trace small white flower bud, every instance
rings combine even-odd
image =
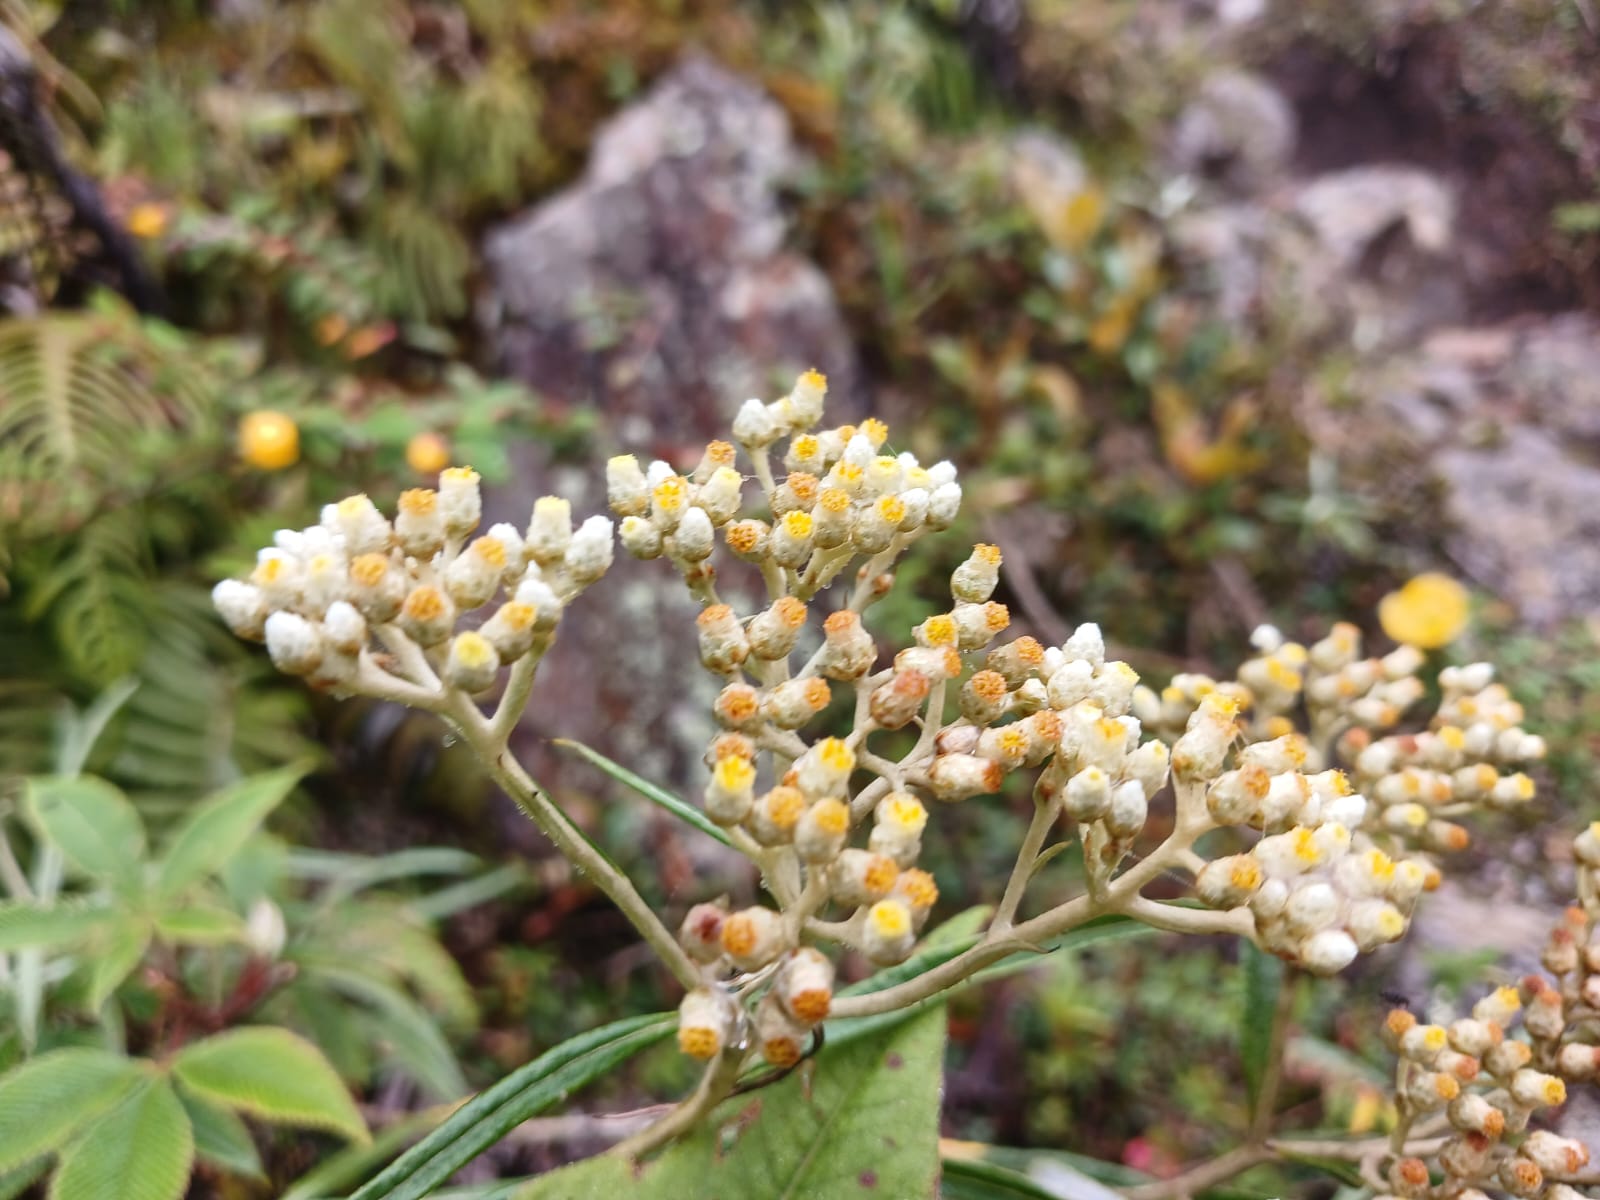
[[[360,556],[351,562],[349,568],[349,597],[371,623],[386,623],[394,619],[399,612],[407,594],[406,576],[383,555],[370,554]]]
[[[792,430],[802,430],[812,427],[822,419],[827,389],[827,380],[824,374],[813,368],[800,375],[788,397],[788,407]]]
[[[1063,653],[1070,660],[1085,661],[1095,668],[1101,667],[1105,660],[1105,646],[1103,636],[1097,623],[1082,623],[1078,627],[1062,646]]]
[[[476,631],[463,631],[452,640],[442,675],[444,683],[473,695],[488,689],[493,684],[500,667],[499,657],[490,641]]]
[[[564,610],[564,603],[556,593],[542,578],[536,565],[531,565],[516,588],[514,598],[517,603],[528,605],[535,610],[534,629],[536,633],[547,633],[555,628]]]
[[[725,524],[737,514],[741,506],[743,478],[739,472],[727,466],[717,468],[699,489],[695,498],[696,505],[705,511],[713,525],[719,527]]]
[[[292,675],[310,675],[320,664],[324,654],[323,640],[317,626],[294,613],[279,611],[268,616],[264,624],[264,637],[269,654],[275,666],[282,672]]]
[[[869,841],[869,847],[873,852],[887,856],[903,869],[913,866],[920,852],[921,837],[927,821],[927,810],[916,797],[907,792],[891,792],[880,800],[874,810],[874,825]]]
[[[772,529],[768,546],[771,557],[780,566],[797,569],[804,565],[812,550],[814,526],[812,518],[808,512],[796,510],[784,514]]]
[[[710,516],[701,508],[692,505],[685,512],[672,538],[678,556],[689,562],[701,562],[710,556],[715,546],[715,532]]]
[[[237,637],[260,642],[265,636],[265,623],[270,611],[260,588],[240,580],[229,579],[219,582],[212,590],[212,602],[218,613]]]
[[[1600,1047],[1581,1043],[1568,1043],[1561,1046],[1557,1054],[1557,1064],[1560,1075],[1566,1079],[1574,1081],[1584,1081],[1593,1080],[1600,1071]]]
[[[824,624],[824,643],[818,663],[819,671],[826,678],[843,681],[859,678],[869,672],[877,656],[876,646],[870,634],[863,628],[858,614],[849,609],[841,609],[829,615]]]
[[[825,680],[815,677],[784,681],[766,693],[762,708],[763,714],[780,729],[800,729],[829,703],[830,690]]]
[[[848,492],[836,487],[828,487],[822,489],[815,504],[810,509],[813,543],[820,549],[833,549],[843,545],[850,539],[852,524],[852,503]]]
[[[927,521],[931,503],[930,493],[924,488],[914,487],[900,492],[898,496],[902,508],[903,514],[899,527],[900,532],[910,533],[924,525]]]
[[[784,924],[781,916],[772,910],[761,907],[751,907],[729,915],[723,922],[721,936],[723,949],[740,969],[746,971],[756,970],[770,962],[781,952],[784,934]]]
[[[953,597],[958,601],[970,603],[982,603],[989,600],[998,583],[1001,554],[997,547],[989,544],[979,544],[973,548],[971,555],[951,575],[951,590]]]
[[[935,486],[930,493],[926,519],[927,527],[936,530],[949,529],[954,523],[959,513],[962,499],[962,491],[959,483],[949,482]]]
[[[1166,784],[1170,761],[1170,753],[1165,743],[1152,739],[1137,746],[1125,759],[1123,770],[1126,776],[1139,782],[1148,799],[1152,797]]]
[[[1135,837],[1143,828],[1148,816],[1148,803],[1143,787],[1135,780],[1125,780],[1112,790],[1109,808],[1105,818],[1106,828],[1116,838],[1125,840]]]
[[[748,760],[737,756],[726,756],[718,760],[704,794],[704,805],[707,815],[720,825],[731,826],[739,823],[748,815],[754,803],[755,766]]]
[[[353,605],[345,601],[335,601],[328,609],[323,619],[323,631],[330,645],[344,654],[357,654],[366,646],[368,633],[366,621]]]
[[[1515,1072],[1508,1089],[1513,1099],[1525,1108],[1555,1107],[1564,1104],[1566,1097],[1565,1084],[1560,1078],[1531,1069],[1524,1068]]]
[[[915,940],[915,930],[911,909],[902,899],[890,898],[876,902],[868,911],[861,935],[861,949],[869,960],[880,965],[887,965],[903,961],[909,954]]]
[[[725,541],[734,554],[743,561],[758,563],[763,562],[769,555],[771,528],[763,521],[750,519],[729,522],[724,529]]]
[[[794,597],[785,595],[775,600],[770,607],[757,614],[751,621],[746,631],[752,653],[759,659],[773,661],[786,657],[793,649],[806,620],[807,612],[806,605]]]
[[[443,581],[445,589],[459,610],[471,610],[484,604],[495,594],[509,563],[505,547],[497,538],[485,535],[477,538],[447,566],[444,572]]]
[[[761,845],[772,846],[787,844],[793,841],[797,824],[809,808],[804,796],[798,789],[790,786],[778,786],[759,796],[747,822],[751,833]],[[848,810],[845,823],[848,828]]]
[[[888,681],[873,690],[869,700],[869,714],[877,725],[885,729],[901,729],[920,712],[932,686],[928,677],[917,670],[896,670]]]
[[[727,604],[715,604],[704,609],[696,619],[701,662],[707,669],[717,673],[727,673],[733,671],[748,657],[749,649],[744,629]]]
[[[724,1048],[735,1041],[739,1018],[737,1005],[722,988],[698,988],[686,994],[679,1008],[678,1044],[681,1051],[691,1057],[704,1060],[715,1058]]]
[[[532,645],[537,611],[533,606],[512,600],[502,604],[483,625],[479,631],[494,647],[502,663],[511,663],[528,653]]]
[[[1355,903],[1351,908],[1348,926],[1350,932],[1363,952],[1371,951],[1380,945],[1392,942],[1403,936],[1406,929],[1406,919],[1397,908],[1382,899],[1370,898]]]
[[[477,526],[481,517],[480,475],[470,467],[451,467],[440,473],[438,505],[447,533],[452,537],[464,536]]]
[[[827,863],[836,858],[844,847],[850,828],[850,809],[844,802],[836,798],[826,797],[811,804],[799,817],[793,828],[794,845],[801,858],[809,863]]]
[[[1111,804],[1111,779],[1107,772],[1096,766],[1088,766],[1074,774],[1067,782],[1064,797],[1064,811],[1071,819],[1080,824],[1089,824],[1106,816]]]
[[[722,925],[728,914],[726,909],[719,904],[701,903],[693,906],[686,915],[678,934],[679,943],[694,961],[704,964],[714,963],[723,956],[721,940]]]
[[[408,594],[400,611],[398,621],[402,629],[422,646],[427,647],[441,643],[449,637],[456,620],[456,609],[450,598],[438,589],[428,585],[419,585]]]
[[[526,548],[533,560],[543,566],[550,566],[563,560],[572,541],[571,503],[564,498],[546,495],[535,501],[525,541]]]
[[[648,512],[650,497],[650,487],[634,455],[619,455],[609,459],[606,466],[606,485],[608,506],[618,517],[641,516]]]
[[[745,401],[736,414],[732,426],[732,433],[735,440],[752,450],[764,448],[776,440],[782,432],[777,414],[773,413],[761,399],[753,398]]]
[[[842,795],[856,763],[856,757],[852,749],[840,738],[826,737],[810,747],[794,764],[795,780],[802,793],[811,798]]]
[[[588,586],[603,576],[611,567],[614,557],[614,527],[611,519],[596,515],[585,519],[574,534],[566,553],[565,561],[568,576],[580,586]]]
[[[1005,772],[998,762],[968,754],[942,754],[934,758],[928,772],[928,787],[936,798],[943,801],[960,801],[975,795],[997,793],[1003,784]]]
[[[1515,1155],[1501,1161],[1496,1175],[1503,1187],[1514,1196],[1521,1198],[1529,1198],[1539,1195],[1544,1187],[1543,1173],[1536,1164],[1526,1157]]]
[[[1330,927],[1339,916],[1341,904],[1339,895],[1329,884],[1314,880],[1296,887],[1289,896],[1284,915],[1292,932],[1302,937],[1307,937]]]
[[[769,991],[757,1005],[754,1017],[754,1037],[763,1058],[768,1064],[781,1069],[793,1067],[802,1058],[809,1035],[809,1027],[795,1019],[782,1004],[775,992]]]
[[[439,493],[431,489],[419,488],[403,491],[399,498],[394,529],[399,545],[405,554],[424,562],[428,561],[443,548],[446,538],[446,524]]]
[[[1544,1173],[1558,1175],[1577,1175],[1589,1164],[1590,1156],[1587,1147],[1580,1141],[1546,1130],[1537,1130],[1528,1134],[1519,1149],[1519,1153],[1529,1159]]]
[[[1262,884],[1263,877],[1259,867],[1249,855],[1238,853],[1206,864],[1197,875],[1195,883],[1196,895],[1211,908],[1232,909],[1244,904]]]
[[[388,521],[365,494],[359,494],[325,507],[322,513],[323,526],[343,537],[345,554],[352,557],[367,553],[386,552],[389,548],[393,532]]]
[[[285,551],[269,548],[258,551],[257,561],[249,582],[256,587],[269,611],[296,607],[302,599],[303,569],[298,559]]]
[[[663,538],[659,529],[651,522],[645,518],[636,515],[623,518],[620,527],[620,539],[625,550],[634,557],[643,560],[659,558],[663,550]]]
[[[286,941],[286,926],[282,911],[274,902],[265,897],[258,897],[251,906],[247,919],[245,934],[245,942],[253,954],[266,959],[276,959],[281,952]]]
[[[855,907],[876,902],[888,895],[900,871],[892,858],[869,850],[848,848],[841,851],[828,870],[830,893],[837,902],[847,907]]]
[[[1358,947],[1348,933],[1337,929],[1326,929],[1313,935],[1300,945],[1299,958],[1305,968],[1315,974],[1332,976],[1343,969],[1357,957]]]
[[[806,1026],[812,1026],[826,1019],[831,1007],[835,974],[834,966],[821,952],[811,947],[799,947],[784,958],[774,979],[773,992],[791,1016]]]

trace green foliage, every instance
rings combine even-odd
[[[253,1027],[233,1030],[186,1047],[174,1057],[172,1071],[178,1080],[204,1098],[267,1121],[322,1128],[357,1141],[367,1137],[365,1124],[341,1081],[315,1046],[281,1028]]]
[[[835,1049],[825,1047],[808,1079],[797,1073],[765,1089],[757,1097],[729,1099],[697,1130],[640,1168],[608,1155],[544,1176],[519,1194],[523,1200],[572,1200],[602,1194],[623,1194],[661,1200],[695,1194],[737,1196],[761,1200],[806,1196],[931,1198],[938,1194],[939,1095],[946,1019],[943,1007],[933,1007],[884,1031]]]
[[[171,1084],[162,1078],[144,1083],[104,1117],[84,1129],[76,1140],[63,1149],[51,1193],[62,1200],[93,1200],[113,1194],[133,1200],[175,1200],[185,1192],[194,1154],[194,1139],[189,1120]]]
[[[41,1056],[0,1078],[0,1170],[10,1170],[36,1157],[56,1151],[85,1126],[114,1107],[142,1081],[141,1071],[128,1059],[106,1051],[78,1048],[58,1050]]]

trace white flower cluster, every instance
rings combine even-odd
[[[1505,1193],[1527,1200],[1576,1200],[1591,1153],[1582,1142],[1546,1129],[1529,1129],[1533,1119],[1565,1102],[1570,1083],[1591,1083],[1600,1077],[1600,1049],[1591,1041],[1593,1017],[1600,1005],[1600,945],[1593,941],[1596,906],[1593,873],[1600,862],[1600,829],[1590,828],[1577,842],[1584,907],[1571,908],[1550,934],[1541,959],[1555,981],[1533,973],[1478,1000],[1469,1016],[1445,1025],[1421,1024],[1408,1010],[1393,1010],[1385,1020],[1384,1040],[1400,1059],[1396,1097],[1402,1121],[1408,1123],[1425,1114],[1439,1113],[1448,1121],[1449,1136],[1423,1157],[1399,1157],[1388,1165],[1389,1194],[1411,1200],[1479,1200],[1489,1193]]]
[[[1447,818],[1478,808],[1513,809],[1533,799],[1536,786],[1527,774],[1506,768],[1544,758],[1545,741],[1519,727],[1524,711],[1494,679],[1491,663],[1445,668],[1440,674],[1441,704],[1428,729],[1414,734],[1392,735],[1376,739],[1364,728],[1348,729],[1336,742],[1339,757],[1350,765],[1357,784],[1373,800],[1372,825],[1429,849],[1456,850],[1468,844],[1467,831]]]
[[[633,455],[615,456],[606,467],[610,508],[621,519],[620,538],[626,550],[640,558],[668,557],[695,587],[715,577],[704,565],[713,553],[717,529],[736,556],[775,573],[784,581],[783,593],[805,601],[836,577],[856,555],[884,555],[900,550],[925,529],[947,529],[958,513],[962,492],[948,461],[924,468],[912,453],[884,454],[888,428],[876,418],[811,433],[822,417],[827,380],[818,372],[808,371],[800,376],[790,394],[775,402],[747,401],[734,420],[733,437],[769,472],[768,448],[783,437],[789,440],[783,460],[789,474],[770,488],[764,516],[740,519],[744,478],[734,467],[735,448],[728,442],[712,442],[695,470],[685,477],[659,459],[642,470]]]
[[[391,694],[396,678],[413,686],[437,689],[437,681],[474,695],[493,687],[502,666],[545,652],[565,605],[608,570],[613,557],[612,522],[592,516],[574,531],[568,502],[551,496],[538,500],[525,532],[503,523],[472,539],[481,517],[480,477],[469,467],[442,471],[439,488],[404,491],[392,524],[364,494],[325,506],[319,523],[301,530],[279,530],[272,546],[261,550],[249,580],[223,580],[212,592],[216,608],[237,636],[265,642],[274,664],[285,673],[307,677],[313,685],[351,693]],[[392,626],[422,650],[425,662],[415,669],[374,655],[370,636]],[[463,615],[492,603],[493,610],[477,629],[457,630]]]

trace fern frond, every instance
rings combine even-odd
[[[0,531],[26,538],[71,531],[94,513],[138,497],[159,479],[160,452],[182,439],[210,434],[211,404],[192,373],[172,353],[145,336],[137,324],[108,315],[52,315],[0,323]]]

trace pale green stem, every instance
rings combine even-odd
[[[1036,798],[1034,811],[1022,843],[1014,866],[991,925],[991,929],[1003,933],[1010,929],[1018,912],[1035,864],[1060,813],[1061,795],[1058,789],[1050,798],[1041,802]]]
[[[726,1048],[709,1064],[694,1093],[672,1109],[658,1121],[612,1148],[609,1153],[634,1162],[691,1129],[733,1092],[743,1057],[742,1049]]]

